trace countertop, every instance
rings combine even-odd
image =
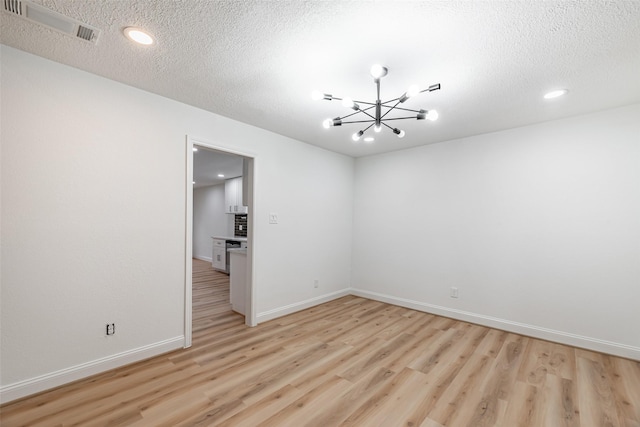
[[[247,242],[247,237],[241,237],[223,236],[211,236],[212,239],[228,240],[235,241],[243,242]]]

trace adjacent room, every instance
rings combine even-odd
[[[0,271],[0,423],[4,426],[42,425],[409,426],[640,426],[640,1],[456,1],[139,0],[133,1],[5,0],[0,17],[1,266]]]

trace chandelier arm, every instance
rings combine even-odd
[[[367,104],[372,106],[369,107],[364,109],[360,109],[359,112],[364,112],[362,113],[369,114],[365,112],[369,110],[370,110],[374,108],[375,108],[375,104]]]
[[[393,107],[389,107],[385,105],[385,108],[389,108],[389,110],[386,111],[380,118],[381,120],[389,113],[396,108],[396,107],[400,102],[399,100]]]
[[[410,116],[406,117],[402,117],[392,118],[388,118],[384,119],[384,121],[397,120],[410,119],[414,119],[415,121],[416,117],[414,116]]]
[[[395,110],[409,111],[410,112],[418,113],[421,111],[417,110],[410,109],[399,107],[394,107]],[[388,106],[384,105],[383,105],[384,107],[389,108]],[[391,111],[390,109],[389,111]]]
[[[428,88],[421,91],[419,93],[427,92],[431,92],[436,90],[440,90],[441,88],[441,87],[440,83],[429,86]]]
[[[369,108],[375,107],[376,104],[374,103],[362,101],[357,100],[353,100],[354,102],[355,103],[368,105],[373,106]]]
[[[431,92],[436,90],[440,90],[440,84],[435,84],[428,87],[429,88],[420,91],[417,93]],[[391,99],[382,103],[382,105],[384,105],[398,100],[402,98],[400,97],[396,97],[398,98]]]
[[[344,116],[340,117],[341,120],[355,115],[359,113],[360,113],[360,111],[356,111],[352,113]]]
[[[415,117],[411,116],[407,116],[409,117],[402,117],[381,119],[381,123],[384,124],[384,121],[398,120],[411,119],[415,119]],[[361,123],[374,122],[375,124],[375,118],[372,117],[372,120],[368,120],[350,121],[342,121],[342,124]]]
[[[353,100],[354,103],[369,105],[373,107],[377,104],[373,103],[364,101],[357,100]],[[336,100],[341,101],[344,99],[342,98],[331,96],[330,101],[332,100]]]
[[[360,123],[364,123],[375,122],[375,120],[361,120],[359,121],[352,121],[342,122],[342,124],[347,124]]]
[[[374,118],[369,114],[365,111],[375,107],[370,107],[363,110],[358,110],[352,113],[345,116],[339,117],[340,120],[350,117],[359,113],[363,113],[367,115],[368,116]]]
[[[371,119],[375,120],[375,117],[368,113],[364,110],[359,111],[366,115],[370,117]],[[372,106],[371,108],[373,108]]]

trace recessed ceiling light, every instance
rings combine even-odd
[[[566,89],[558,89],[560,90],[556,90],[546,93],[544,96],[545,99],[551,99],[559,97],[564,95],[568,93],[568,90]]]
[[[126,27],[123,31],[126,37],[135,42],[144,45],[150,45],[154,43],[154,39],[150,34],[139,28],[133,27]]]
[[[364,142],[370,143],[374,141],[374,138],[372,137],[365,137],[364,140]]]
[[[224,178],[226,176],[223,174],[218,174],[217,176],[220,178]]]

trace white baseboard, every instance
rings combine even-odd
[[[0,388],[0,403],[6,403],[30,395],[50,389],[84,378],[145,359],[178,349],[183,348],[185,341],[183,336],[173,338],[141,347],[114,355],[75,366],[5,386]]]
[[[208,262],[212,262],[212,258],[211,257],[203,256],[199,256],[193,255],[193,258],[204,261]]]
[[[632,346],[535,326],[479,314],[363,290],[350,288],[256,314],[257,322],[261,323],[349,295],[357,296],[425,312],[452,318],[523,335],[640,361],[640,348]],[[119,367],[181,348],[185,344],[184,335],[107,357],[9,385],[0,387],[0,403],[2,404]]]
[[[349,289],[345,289],[340,291],[339,291],[317,297],[264,312],[257,314],[256,319],[258,323],[260,323],[280,317],[299,311],[349,295],[351,293]]]
[[[640,361],[640,348],[623,344],[617,343],[536,326],[454,309],[413,300],[404,299],[383,294],[351,288],[352,295],[383,302],[412,309],[481,325],[536,338],[609,354]]]

